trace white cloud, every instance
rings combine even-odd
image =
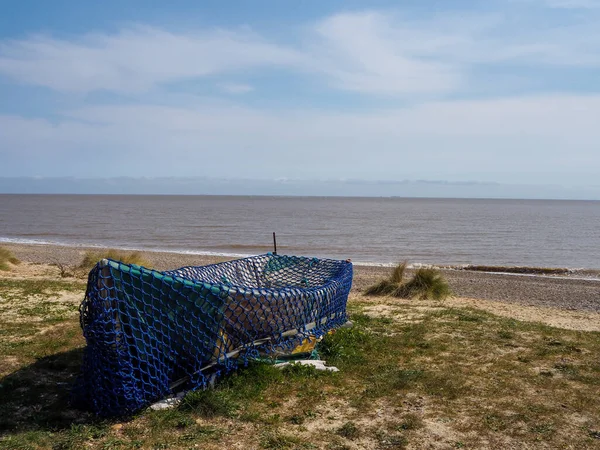
[[[0,175],[25,175],[29,174],[91,176],[206,176],[226,178],[307,178],[412,179],[447,178],[453,174],[473,174],[467,179],[509,182],[555,183],[555,173],[580,173],[597,166],[597,144],[600,140],[600,132],[595,118],[600,116],[600,96],[544,96],[485,101],[431,102],[407,109],[395,109],[358,113],[329,113],[311,110],[295,110],[266,112],[248,108],[198,105],[188,108],[149,106],[96,106],[74,110],[59,123],[15,117],[0,117],[0,133],[3,137],[3,148],[10,148],[15,159],[7,158]],[[563,178],[561,182],[578,184],[584,177]]]
[[[588,67],[600,66],[600,35],[597,31],[600,15],[566,17],[558,23],[541,15],[521,15],[519,11],[509,10],[485,14],[459,14],[451,13],[419,20],[408,20],[400,15],[375,15],[376,20],[372,27],[385,37],[388,44],[393,44],[396,52],[416,56],[419,60],[438,64],[466,77],[470,70],[482,64],[504,67],[509,63],[514,73],[519,74],[518,65],[539,65],[541,69],[555,66]],[[350,14],[347,25],[352,28]],[[357,13],[358,17],[365,17],[365,13]]]
[[[403,94],[448,92],[456,89],[461,83],[461,72],[455,65],[424,58],[427,54],[423,50],[424,42],[415,45],[415,37],[424,38],[429,44],[435,37],[428,33],[419,33],[404,27],[402,23],[394,25],[382,13],[368,12],[366,13],[349,13],[332,16],[318,24],[311,53],[318,62],[320,69],[332,78],[332,84],[338,88],[362,92],[377,93],[396,93]]]
[[[178,81],[261,66],[293,66],[299,63],[300,55],[292,50],[283,48],[265,41],[256,35],[248,32],[209,31],[202,33],[177,33],[151,27],[137,27],[123,30],[116,34],[91,34],[72,41],[44,36],[37,36],[18,41],[6,41],[0,44],[0,73],[10,76],[23,83],[45,86],[59,91],[76,92],[88,92],[101,89],[119,92],[138,92],[147,90],[158,84]]]
[[[174,31],[141,26],[126,28],[117,33],[95,33],[68,39],[42,36],[0,41],[0,73],[26,84],[45,86],[58,91],[86,93],[99,90],[138,94],[170,83],[233,74],[239,79],[250,70],[272,71],[278,68],[323,78],[335,89],[365,93],[427,98],[467,90],[473,82],[473,69],[480,64],[499,66],[503,64],[586,67],[600,67],[600,35],[597,31],[598,21],[580,17],[557,24],[534,15],[524,17],[500,11],[488,14],[447,14],[422,18],[409,17],[396,12],[365,11],[332,15],[299,31],[297,44],[275,42],[246,28],[231,30]],[[242,78],[238,86],[222,83],[222,90],[227,93],[241,93],[248,90]],[[567,0],[554,0],[556,5],[567,6]],[[591,0],[579,0],[580,4],[592,5]]]
[[[122,30],[116,34],[91,34],[70,40],[39,36],[0,43],[0,72],[23,83],[45,86],[63,92],[85,92],[104,90],[127,93],[146,91],[160,84],[263,67],[270,69],[281,67],[302,72],[328,76],[336,88],[366,92],[400,93],[425,92],[444,92],[455,88],[459,76],[450,65],[424,61],[408,49],[394,41],[391,27],[382,15],[365,13],[335,16],[323,21],[306,36],[312,45],[293,48],[268,41],[252,32],[212,30],[200,33],[176,32],[141,26]],[[227,93],[241,93],[239,87],[223,85]]]

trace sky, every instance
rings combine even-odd
[[[464,196],[479,196],[482,186],[506,186],[510,196],[527,196],[533,188],[539,197],[600,198],[600,0],[409,0],[401,2],[315,1],[119,1],[87,2],[59,0],[48,1],[3,2],[0,18],[0,177],[33,179],[39,191],[56,191],[56,178],[94,179],[143,178],[152,192],[152,179],[194,178],[234,182],[244,194],[244,180],[261,184],[262,193],[278,194],[287,182],[300,186],[298,193],[329,193],[327,186],[336,185],[336,193],[354,195],[357,183],[376,187],[376,195],[399,195],[410,182],[438,183],[441,197],[448,186],[466,186]]]

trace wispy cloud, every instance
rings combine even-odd
[[[22,40],[5,41],[0,44],[0,72],[21,82],[44,86],[60,91],[87,92],[98,90],[122,92],[138,92],[147,90],[159,84],[224,73],[261,66],[293,66],[300,63],[301,55],[293,51],[268,42],[248,31],[231,31],[213,30],[200,33],[172,32],[162,29],[140,26],[123,30],[116,34],[89,34],[73,41],[45,36],[36,36]]]
[[[284,69],[305,76],[318,76],[335,89],[381,95],[420,96],[444,95],[466,90],[473,80],[473,69],[482,64],[491,65],[507,64],[588,67],[600,67],[600,35],[597,31],[597,22],[577,17],[560,25],[534,17],[514,17],[503,11],[487,14],[452,14],[415,18],[396,12],[362,11],[332,15],[306,27],[296,36],[297,44],[283,43],[245,28],[225,30],[176,31],[140,26],[125,28],[117,33],[95,33],[68,39],[42,35],[0,42],[0,73],[21,83],[43,86],[62,92],[90,92],[102,90],[124,93],[140,93],[169,83],[235,74],[242,75],[250,71]],[[556,6],[594,5],[592,0],[554,0],[549,3]],[[247,92],[243,79],[237,87],[221,83],[221,89],[229,94]]]
[[[209,30],[200,33],[190,32],[174,32],[162,29],[139,26],[122,30],[116,34],[91,34],[69,40],[45,36],[35,36],[21,40],[0,42],[0,72],[23,83],[45,86],[59,91],[74,92],[87,92],[102,90],[126,93],[146,91],[161,84],[236,72],[263,67],[272,69],[278,67],[329,78],[335,88],[365,92],[404,93],[415,92],[435,92],[452,90],[457,84],[458,75],[450,64],[434,62],[419,58],[418,53],[396,42],[392,27],[381,14],[359,13],[331,17],[312,27],[305,37],[309,44],[295,48],[272,42],[248,30],[240,31]]]
[[[140,105],[119,105],[84,107],[72,111],[57,124],[45,120],[0,116],[0,131],[4,148],[10,149],[4,156],[3,169],[5,175],[51,174],[76,174],[80,176],[207,176],[273,178],[357,178],[361,179],[448,178],[450,173],[478,180],[552,183],[555,171],[580,173],[569,180],[573,183],[584,182],[585,168],[597,167],[597,143],[600,139],[596,118],[600,116],[600,97],[567,96],[563,95],[496,100],[432,102],[415,107],[356,113],[331,113],[316,110],[266,111],[236,106],[197,105],[189,108]],[[67,173],[61,161],[69,161]]]
[[[314,59],[318,60],[321,71],[330,77],[332,85],[341,89],[372,93],[398,93],[403,94],[448,92],[456,89],[461,84],[461,74],[459,68],[453,63],[432,59],[427,52],[439,37],[437,33],[421,32],[410,29],[410,22],[405,24],[401,21],[394,24],[384,13],[367,12],[365,13],[348,13],[332,16],[322,21],[315,27],[314,46],[310,49]],[[415,46],[416,37],[424,40]]]
[[[218,86],[220,89],[229,94],[244,94],[253,91],[254,87],[248,84],[238,83],[220,83]]]

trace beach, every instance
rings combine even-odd
[[[504,316],[562,326],[568,329],[600,330],[600,281],[566,276],[529,275],[490,273],[464,270],[440,269],[450,286],[453,296],[447,303],[480,308]],[[13,244],[7,243],[2,246],[8,249],[25,264],[16,267],[14,272],[2,276],[22,276],[27,277],[29,273],[43,272],[42,268],[57,271],[53,265],[59,264],[66,267],[78,265],[87,251],[96,252],[102,250],[96,247],[75,247],[54,245]],[[188,254],[172,252],[140,251],[142,257],[149,262],[150,269],[169,270],[185,266],[203,265],[216,263],[232,259],[232,257]],[[353,282],[350,300],[360,299],[365,288],[389,274],[390,267],[355,264]]]
[[[0,47],[0,450],[295,450],[600,449],[600,143],[598,71],[600,63],[600,0],[536,0],[428,2],[153,2],[64,0],[56,2],[4,2]]]

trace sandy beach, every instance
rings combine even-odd
[[[564,276],[526,276],[458,270],[441,270],[449,283],[453,294],[453,298],[445,300],[446,304],[459,307],[473,307],[499,315],[527,321],[535,321],[563,328],[590,331],[600,330],[600,282],[595,280],[574,279]],[[86,251],[97,251],[99,248],[72,247],[52,245],[2,244],[24,263],[11,273],[6,273],[2,276],[27,276],[44,271],[40,268],[56,264],[67,266],[74,266],[80,263]],[[222,257],[163,252],[146,251],[141,252],[152,268],[160,270],[172,269],[188,265],[204,265],[224,261],[231,258]],[[364,288],[387,275],[390,269],[385,267],[355,265],[352,291],[350,300],[362,298]]]

